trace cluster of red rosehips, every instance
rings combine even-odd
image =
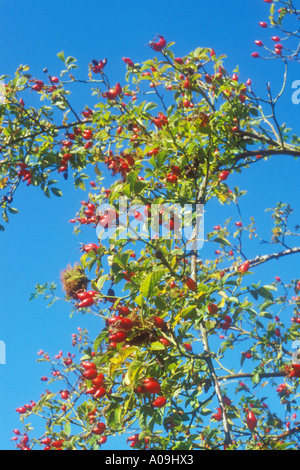
[[[161,393],[161,387],[159,383],[156,379],[152,377],[148,377],[148,378],[143,379],[141,383],[134,391],[138,394],[157,394]],[[167,402],[167,399],[163,396],[159,396],[151,402],[151,406],[155,408],[161,408],[165,406]]]
[[[123,179],[125,179],[127,174],[131,169],[135,162],[134,156],[131,154],[126,154],[122,153],[119,155],[114,155],[112,151],[110,151],[108,156],[105,157],[105,163],[108,169],[112,171],[112,175],[116,175],[116,174],[120,173]]]
[[[150,440],[149,438],[140,439],[139,434],[134,434],[127,439],[127,443],[130,442],[130,447],[132,448],[137,446],[138,445],[144,445],[146,450],[148,447]]]
[[[62,142],[62,146],[61,150],[62,156],[60,164],[58,171],[59,173],[63,173],[67,172],[68,166],[68,162],[74,158],[74,154],[70,153],[70,151],[74,144],[74,140],[78,144],[83,146],[85,150],[87,150],[93,147],[93,131],[88,128],[81,129],[80,127],[74,127],[73,132],[67,134],[65,139]],[[85,145],[82,141],[86,141]]]
[[[21,436],[21,432],[17,429],[15,429],[13,430],[14,436],[11,440],[14,442],[15,442],[19,441],[17,445],[16,446],[19,450],[23,450],[26,451],[30,450],[29,443],[29,438],[27,434],[25,434]]]
[[[92,72],[96,74],[98,73],[102,73],[105,66],[107,62],[107,59],[101,60],[94,60],[93,58],[92,63],[92,64],[90,65]]]
[[[27,186],[29,186],[31,184],[32,176],[31,172],[32,171],[28,170],[28,166],[26,163],[22,162],[21,161],[18,165],[20,169],[18,172],[18,176],[20,179],[21,177],[23,182],[27,182]]]
[[[152,121],[158,129],[162,129],[164,126],[168,125],[168,119],[163,112],[159,112],[157,116],[152,119]]]
[[[153,50],[157,52],[161,52],[166,45],[167,44],[165,39],[162,35],[158,35],[153,41],[151,41],[149,45],[150,45]]]
[[[45,446],[43,450],[47,451],[55,449],[56,450],[62,450],[63,445],[65,441],[64,439],[56,439],[52,440],[50,437],[46,437],[42,439],[41,438],[40,443]]]
[[[97,223],[98,219],[96,213],[96,205],[90,202],[82,201],[81,204],[84,208],[83,217],[79,217],[77,220],[82,224],[87,224],[85,225]],[[89,248],[94,245],[90,244],[87,244],[89,245],[86,245],[84,251],[90,251]]]
[[[35,79],[29,81],[34,83],[31,87],[32,90],[38,92],[40,92],[44,90],[45,88],[46,87],[47,92],[51,93],[57,89],[57,86],[56,86],[59,82],[59,78],[55,76],[49,76],[50,86],[46,86],[45,83],[41,80]],[[47,73],[47,69],[44,69],[44,72]]]
[[[286,366],[286,371],[289,377],[292,378],[299,378],[300,376],[300,364],[291,364],[290,366]]]
[[[284,47],[280,42],[281,40],[279,36],[275,35],[271,37],[271,41],[275,42],[274,50],[270,50],[268,47],[264,46],[264,45],[263,41],[259,40],[255,40],[254,43],[259,47],[263,47],[267,50],[271,52],[273,56],[282,56]],[[259,21],[259,26],[264,29],[266,29],[270,26],[264,21]],[[258,58],[261,57],[259,53],[258,52],[254,52],[250,55],[254,58]],[[273,1],[274,0],[264,0],[265,3],[270,3],[270,5]],[[282,11],[280,7],[278,10],[278,15]]]
[[[133,324],[132,320],[123,316],[119,315],[115,315],[107,320],[109,327],[109,338],[110,344],[109,342],[111,348],[116,348],[117,344],[125,342],[127,338],[127,332],[133,329]],[[120,309],[119,312],[120,314]]]
[[[32,401],[30,401],[30,404],[25,404],[25,405],[20,407],[16,409],[16,412],[20,414],[24,414],[31,411],[35,407],[36,403]]]
[[[85,380],[90,381],[92,386],[89,388],[87,388],[85,393],[92,396],[96,399],[99,399],[105,396],[107,392],[106,388],[104,384],[104,375],[98,372],[96,366],[93,362],[85,361],[80,364],[83,369],[82,376]]]
[[[286,383],[282,383],[277,386],[276,390],[281,398],[285,398],[289,396],[291,394],[291,390],[290,389]]]
[[[178,179],[181,175],[181,169],[176,165],[172,165],[171,168],[171,172],[167,174],[166,178],[167,182],[173,184],[177,183]]]
[[[96,224],[99,222],[99,218],[96,213],[96,206],[92,203],[84,201],[82,201],[81,204],[84,208],[83,215],[72,219],[68,222],[73,223],[74,223],[78,222],[83,225]],[[94,244],[87,244],[85,249],[82,250],[85,251],[90,251],[90,245],[92,248]],[[95,245],[96,249],[100,248]]]
[[[78,309],[83,308],[87,308],[93,306],[96,300],[95,298],[98,294],[99,293],[93,290],[88,290],[90,291],[85,291],[79,292],[76,294],[79,301],[80,302],[76,305]]]
[[[114,88],[110,88],[109,90],[102,94],[102,97],[106,98],[109,100],[115,100],[118,96],[122,94],[122,88],[120,84],[118,83],[117,83]]]
[[[229,77],[226,71],[223,67],[219,67],[217,72],[211,75],[206,73],[204,77],[206,83],[209,85],[213,96],[214,96],[217,86],[224,82],[225,79]],[[239,88],[237,97],[242,104],[246,101],[246,94],[247,89],[246,85],[249,86],[251,85],[251,80],[248,80],[245,86],[245,83],[242,88]],[[228,90],[224,88],[223,93],[227,99],[231,98],[233,95],[232,89]],[[238,82],[238,74],[234,74],[229,78],[234,82]],[[234,133],[238,128],[233,127],[232,130]],[[203,123],[203,125],[206,125],[208,121]]]

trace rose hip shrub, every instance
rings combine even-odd
[[[105,448],[105,443],[121,433],[129,447],[135,449],[244,449],[261,450],[298,448],[297,395],[300,367],[290,345],[299,337],[300,279],[280,280],[280,263],[267,285],[253,281],[261,265],[300,253],[295,232],[288,227],[292,209],[287,203],[280,202],[270,209],[273,226],[268,240],[262,238],[253,218],[243,221],[240,200],[246,194],[231,182],[253,165],[272,165],[273,154],[292,158],[300,155],[300,139],[279,125],[275,114],[276,104],[268,87],[264,103],[268,109],[267,115],[251,86],[251,77],[243,84],[237,71],[227,71],[223,58],[212,49],[200,47],[182,57],[175,56],[172,44],[160,35],[149,43],[151,58],[139,64],[131,56],[119,61],[127,74],[116,83],[109,84],[107,59],[91,60],[87,77],[77,78],[76,58],[58,54],[64,65],[60,77],[54,77],[46,69],[41,77],[31,77],[28,66],[20,66],[13,79],[5,79],[5,100],[1,106],[1,142],[0,183],[4,221],[18,210],[12,207],[14,193],[20,185],[42,189],[46,196],[61,196],[64,179],[73,178],[75,187],[85,191],[84,199],[71,221],[75,234],[88,233],[91,241],[82,245],[77,264],[67,266],[61,273],[61,283],[73,314],[90,313],[99,317],[99,331],[89,334],[83,329],[72,336],[72,345],[78,352],[59,353],[53,358],[43,351],[39,351],[39,360],[49,363],[49,376],[40,378],[48,384],[46,391],[37,401],[21,404],[17,410],[25,429],[15,429],[13,439],[19,449],[73,450]],[[284,21],[299,17],[291,1],[269,2],[271,10],[270,20],[259,23],[265,38],[255,40],[261,51],[268,40],[278,45],[269,53],[280,61],[296,60],[300,48],[291,48],[298,35],[286,32]],[[207,212],[216,202],[220,207],[214,226],[207,228],[205,258],[185,237],[175,237],[180,209],[189,204],[202,204]],[[76,111],[71,102],[70,81],[91,93],[84,108]],[[55,298],[55,285],[38,285],[34,297],[41,294]],[[125,222],[119,203],[120,197],[128,199],[129,219]],[[158,206],[157,216],[153,221],[154,236],[141,236],[142,229],[147,234],[147,225]],[[223,222],[221,209],[225,206],[232,210],[232,217]],[[41,106],[37,109],[31,103],[32,92],[41,98]],[[170,238],[161,238],[158,231],[164,228],[169,230]],[[38,436],[32,428],[33,422],[44,429]],[[177,205],[177,212],[168,213],[169,202]],[[96,173],[89,185],[86,171]],[[119,237],[127,223],[129,236]],[[109,175],[113,182],[108,188],[105,183]]]

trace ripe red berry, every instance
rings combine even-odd
[[[160,317],[157,316],[153,317],[153,319],[154,323],[157,328],[163,328],[165,325],[165,321]]]
[[[111,342],[118,343],[124,342],[126,340],[127,336],[126,332],[118,331],[109,336],[109,339]]]
[[[98,387],[96,391],[93,396],[94,396],[95,399],[99,399],[105,396],[106,394],[106,389],[103,387]]]
[[[186,280],[186,284],[189,289],[193,291],[196,291],[197,287],[197,286],[196,282],[191,278],[189,276]]]
[[[105,436],[101,436],[101,437],[98,442],[100,445],[103,444],[107,442],[107,437]]]
[[[218,312],[218,306],[216,304],[212,303],[211,302],[208,306],[208,310],[209,314],[214,315],[216,315]]]
[[[225,170],[225,171],[220,172],[219,175],[219,179],[220,181],[224,181],[227,180],[228,176],[229,176],[230,172]]]
[[[55,448],[59,449],[63,446],[64,440],[62,439],[60,440],[56,440],[52,442],[51,446]]]
[[[173,184],[177,183],[178,179],[177,175],[173,174],[174,173],[169,173],[167,176],[167,181],[172,184]]]
[[[159,393],[160,393],[161,389],[160,385],[156,379],[152,378],[146,378],[148,379],[144,379],[143,384],[144,385],[142,385],[146,392],[154,394]]]
[[[96,369],[92,368],[90,369],[89,369],[82,373],[83,377],[87,379],[88,380],[92,380],[96,379],[96,378],[98,374]]]
[[[82,367],[86,370],[92,369],[96,369],[96,365],[92,362],[88,361],[83,361],[81,364]]]
[[[92,384],[97,387],[102,387],[104,382],[104,375],[101,373],[99,373],[96,378],[92,380]]]
[[[255,415],[252,411],[249,411],[246,418],[248,429],[252,432],[256,428],[257,424],[257,419]]]
[[[150,46],[151,46],[153,50],[160,52],[166,45],[166,41],[164,37],[160,35],[158,35],[159,40],[156,43],[155,41],[156,37],[150,44]]]
[[[239,266],[238,271],[242,273],[244,273],[248,271],[250,266],[250,264],[248,260],[246,261],[242,264]]]
[[[93,132],[89,129],[85,129],[82,134],[82,136],[85,140],[89,140],[92,139],[93,135]]]
[[[190,343],[184,343],[183,346],[186,350],[186,351],[191,352],[192,352],[192,347]]]
[[[92,433],[96,435],[102,435],[106,428],[106,425],[103,423],[99,423],[92,429]]]
[[[161,408],[165,406],[167,402],[167,399],[163,396],[159,396],[161,397],[157,397],[152,403],[153,408],[154,407]]]
[[[69,395],[69,392],[66,390],[65,390],[61,392],[61,398],[64,400],[68,399]]]
[[[93,298],[88,296],[89,297],[87,297],[78,304],[78,308],[87,308],[93,305],[94,304],[94,300]]]

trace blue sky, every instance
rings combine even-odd
[[[56,55],[62,51],[77,58],[81,74],[86,74],[90,60],[108,58],[107,73],[113,82],[123,80],[125,68],[121,57],[128,56],[137,63],[152,56],[147,44],[158,33],[175,42],[174,50],[177,56],[184,55],[199,46],[213,47],[217,53],[227,55],[226,68],[232,71],[238,64],[242,80],[252,77],[253,88],[263,95],[267,81],[278,90],[280,86],[283,69],[276,63],[251,60],[250,54],[255,50],[254,39],[268,39],[271,33],[259,28],[258,22],[268,17],[268,6],[261,0],[216,0],[209,2],[205,0],[168,1],[154,0],[147,3],[136,0],[104,2],[97,0],[86,2],[75,0],[44,2],[37,0],[0,0],[0,74],[12,75],[20,64],[30,64],[32,75],[42,78],[44,66],[53,75],[59,74],[61,63]],[[80,237],[72,236],[72,227],[68,222],[76,213],[84,194],[61,180],[64,198],[47,200],[38,189],[21,187],[15,199],[15,206],[20,209],[20,214],[12,218],[4,234],[0,235],[1,284],[0,317],[0,340],[5,342],[7,350],[7,365],[0,365],[0,449],[14,448],[10,442],[12,428],[20,426],[14,409],[38,397],[44,390],[39,378],[49,372],[44,366],[36,364],[37,353],[41,348],[52,356],[60,350],[73,352],[71,345],[71,335],[78,327],[87,328],[96,336],[99,326],[94,318],[76,316],[70,319],[68,303],[61,301],[48,310],[43,300],[27,301],[37,282],[57,281],[60,272],[67,264],[77,262],[80,242],[96,242],[96,235],[87,231]],[[258,226],[265,229],[265,207],[274,207],[278,199],[296,206],[299,199],[299,178],[295,162],[289,157],[275,157],[271,163],[260,162],[239,177],[233,176],[231,183],[249,191],[242,205],[245,220],[252,215],[257,216]],[[300,107],[291,103],[291,83],[300,78],[296,68],[292,67],[280,109],[279,121],[285,121],[299,133],[299,119]],[[274,262],[259,271],[267,282],[272,282],[275,276],[297,277],[296,260],[289,258],[278,264]],[[206,213],[206,229],[225,221],[227,208]],[[81,111],[88,94],[74,93],[74,103]]]

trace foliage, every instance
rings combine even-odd
[[[247,226],[240,219],[233,228],[231,219],[207,233],[207,243],[216,244],[215,258],[202,260],[198,258],[198,246],[190,240],[198,237],[196,212],[192,210],[186,220],[193,236],[177,232],[177,223],[187,206],[208,206],[213,201],[238,208],[244,193],[238,188],[230,189],[229,183],[232,173],[240,173],[264,158],[269,165],[273,155],[300,156],[299,139],[278,123],[275,106],[280,96],[273,98],[268,87],[268,100],[258,99],[249,82],[240,83],[237,69],[230,73],[224,67],[225,56],[218,56],[212,49],[199,47],[182,58],[175,57],[170,43],[160,36],[150,43],[155,57],[138,65],[126,57],[126,83],[111,85],[107,76],[105,60],[92,60],[87,79],[76,79],[76,58],[58,54],[64,66],[59,79],[44,71],[48,82],[30,76],[28,66],[20,66],[12,80],[5,76],[5,100],[0,106],[2,159],[0,163],[3,219],[18,211],[12,207],[13,195],[20,184],[40,187],[47,197],[62,195],[60,175],[66,179],[72,174],[75,186],[85,190],[88,168],[93,167],[96,174],[87,197],[72,220],[77,234],[86,226],[97,232],[99,241],[84,245],[78,265],[66,269],[61,275],[67,298],[75,312],[91,313],[99,317],[99,334],[92,340],[85,331],[73,336],[73,345],[79,348],[80,360],[76,364],[74,356],[51,358],[42,351],[40,359],[52,365],[52,379],[44,378],[55,390],[46,392],[38,402],[18,408],[22,422],[35,416],[46,418],[45,435],[28,439],[31,424],[25,425],[18,448],[98,449],[114,434],[131,433],[127,443],[134,449],[273,449],[298,448],[298,424],[286,429],[283,421],[266,403],[265,391],[275,393],[289,414],[296,413],[299,370],[287,345],[299,337],[299,279],[284,285],[278,277],[270,286],[252,282],[251,277],[257,265],[300,252],[294,242],[299,233],[290,230],[288,223],[292,208],[282,202],[272,209],[273,226],[271,239],[263,241],[270,251],[249,260],[244,251],[244,238],[262,241],[253,217]],[[89,87],[96,102],[92,110],[87,106],[80,114],[73,108],[68,87],[70,83]],[[272,2],[270,26],[282,31],[285,19],[300,15],[291,2]],[[294,60],[296,55],[278,48],[270,54],[283,62]],[[48,299],[54,297],[54,287],[37,285],[37,291]],[[38,94],[41,104],[37,107],[24,105],[32,92]],[[108,189],[104,185],[108,173],[115,179]],[[228,397],[231,384],[236,384],[234,401]],[[121,200],[126,200],[128,212],[120,210]],[[287,33],[287,39],[296,40],[297,32]],[[284,4],[278,14],[277,4]],[[170,235],[162,238],[160,230]]]

